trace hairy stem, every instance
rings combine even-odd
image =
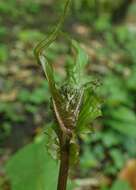
[[[60,168],[59,172],[58,183],[57,190],[66,190],[67,184],[68,175],[69,165],[69,147],[70,149],[69,144],[70,146],[69,142],[69,140],[61,149],[61,153],[60,164]]]

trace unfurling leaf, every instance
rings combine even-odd
[[[79,117],[76,130],[78,131],[76,132],[80,134],[84,133],[87,133],[91,131],[92,131],[90,127],[90,125],[97,117],[101,116],[101,101],[99,97],[94,92],[90,90],[91,88],[89,90],[85,90],[84,95],[83,103],[81,109],[79,116]]]
[[[73,40],[72,39],[72,43],[71,43],[74,56],[73,60],[71,60],[71,63],[67,64],[66,67],[67,76],[67,80],[69,84],[69,85],[73,85],[73,87],[79,88],[83,85],[84,81],[85,66],[87,65],[88,61],[88,57],[84,50],[80,47],[80,45],[77,41]]]
[[[50,77],[51,79],[47,79],[50,86],[50,82],[53,88],[53,85],[55,89],[54,91],[50,90],[52,97],[53,110],[59,125],[52,129],[54,129],[59,139],[61,138],[61,130],[69,130],[71,131],[70,151],[70,162],[71,164],[75,163],[78,159],[79,151],[78,143],[75,139],[82,134],[88,133],[92,131],[91,124],[97,117],[101,115],[101,101],[95,90],[97,86],[97,83],[93,83],[93,81],[89,81],[85,82],[86,80],[84,76],[84,70],[87,63],[87,57],[85,53],[80,46],[77,41],[73,41],[71,46],[75,48],[77,55],[78,56],[74,55],[76,59],[71,62],[69,66],[68,64],[66,68],[67,70],[67,74],[66,81],[62,86],[58,87],[57,88],[56,87],[53,74],[53,71],[50,72],[51,69],[46,69],[47,74],[45,75],[49,75],[45,78]],[[54,149],[51,152],[55,150],[55,148],[54,139],[50,145],[49,147]],[[59,150],[56,150],[56,154],[52,153],[55,155],[58,155]],[[54,81],[52,84],[51,80],[53,80]],[[61,129],[60,128],[59,126],[61,126]],[[52,139],[52,137],[49,138]]]
[[[35,55],[38,61],[42,66],[48,83],[51,95],[51,103],[56,123],[54,130],[57,136],[60,148],[60,152],[63,152],[62,149],[68,147],[70,148],[70,159],[72,163],[78,155],[78,144],[75,140],[81,133],[89,129],[89,124],[101,114],[100,109],[100,105],[101,103],[95,92],[94,88],[94,84],[88,79],[85,73],[85,68],[88,62],[88,57],[84,50],[81,47],[79,43],[74,40],[71,41],[73,55],[73,59],[70,63],[66,65],[66,74],[67,74],[65,82],[61,84],[56,84],[52,66],[47,60],[47,58],[44,52],[44,48],[47,49],[57,37],[61,30],[61,27],[64,21],[65,13],[71,0],[67,0],[66,7],[65,5],[64,13],[61,18],[54,31],[50,34],[48,38],[40,42],[35,49]],[[53,150],[55,150],[54,142],[54,134],[49,138],[52,139]]]

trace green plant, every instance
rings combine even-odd
[[[80,175],[85,177],[91,174],[95,173],[96,170],[105,175],[113,181],[113,177],[117,176],[119,171],[122,170],[126,161],[132,158],[135,158],[136,154],[135,146],[136,140],[136,116],[135,112],[136,104],[136,99],[134,95],[136,91],[136,69],[135,71],[136,66],[135,62],[136,58],[136,50],[135,46],[136,42],[133,32],[130,32],[126,26],[121,26],[115,27],[111,26],[110,30],[106,31],[102,33],[103,45],[103,49],[101,46],[99,51],[96,51],[97,58],[103,56],[110,66],[103,76],[103,80],[101,88],[99,88],[100,93],[106,100],[103,107],[103,119],[93,124],[97,127],[96,128],[97,132],[91,136],[84,138],[84,142],[82,145],[82,152],[80,162]],[[116,59],[109,60],[108,54],[112,57],[112,54]],[[103,61],[103,65],[107,65],[105,60],[105,64]],[[99,40],[96,38],[97,42]]]
[[[8,51],[6,46],[4,45],[0,45],[0,61],[3,62],[7,61],[8,57]]]
[[[129,183],[125,181],[121,180],[116,180],[111,188],[111,190],[121,190],[122,189],[127,190],[131,190],[132,189]]]
[[[34,141],[35,142],[31,143],[20,150],[13,156],[11,158],[7,163],[5,168],[9,179],[10,179],[11,187],[12,190],[52,190],[57,185],[57,181],[56,176],[58,172],[58,165],[56,161],[50,158],[52,157],[48,154],[48,153],[45,147],[45,143],[47,143],[47,138],[43,138],[45,137],[43,135],[39,135]],[[68,184],[68,190],[72,189],[73,185],[70,181]]]
[[[52,33],[45,39],[39,43],[36,47],[34,51],[37,61],[41,64],[45,73],[46,78],[48,82],[49,88],[51,95],[51,105],[55,118],[55,125],[53,125],[53,129],[56,135],[55,139],[58,146],[58,156],[60,160],[60,168],[58,181],[58,185],[57,190],[66,190],[67,181],[68,175],[69,165],[76,162],[78,154],[78,138],[81,134],[91,132],[90,124],[94,119],[101,115],[100,106],[101,103],[99,98],[96,93],[97,82],[86,80],[84,69],[87,63],[88,59],[87,55],[76,41],[67,39],[71,42],[72,47],[72,51],[74,54],[74,59],[69,61],[69,62],[66,66],[66,78],[64,83],[57,85],[54,79],[54,75],[52,65],[48,61],[44,51],[48,48],[50,44],[52,44],[57,37],[60,32],[62,24],[64,23],[64,19],[68,9],[71,0],[67,0],[65,7],[64,12],[58,24]]]

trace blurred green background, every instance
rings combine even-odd
[[[96,120],[93,125],[94,132],[90,135],[81,137],[80,142],[81,146],[80,161],[76,167],[70,174],[76,186],[74,189],[71,185],[68,189],[81,190],[136,190],[136,13],[136,0],[73,0],[70,11],[64,26],[64,31],[70,35],[74,39],[78,40],[89,55],[89,61],[87,69],[88,74],[99,78],[102,84],[99,91],[104,101],[102,109],[103,115],[100,119]],[[52,30],[62,12],[65,0],[0,0],[0,190],[54,190],[55,188],[58,167],[57,162],[52,160],[46,149],[46,134],[44,132],[52,120],[52,116],[49,103],[50,97],[48,90],[47,83],[40,68],[37,64],[33,54],[33,50],[36,44],[47,34]],[[64,62],[68,56],[68,46],[64,40],[60,37],[59,41],[55,42],[48,50],[47,55],[49,59],[53,64],[60,76],[64,74]]]

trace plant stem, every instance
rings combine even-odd
[[[58,183],[57,190],[66,190],[67,184],[68,175],[69,165],[69,142],[67,142],[61,149],[61,153],[60,164],[60,168],[59,172]]]

